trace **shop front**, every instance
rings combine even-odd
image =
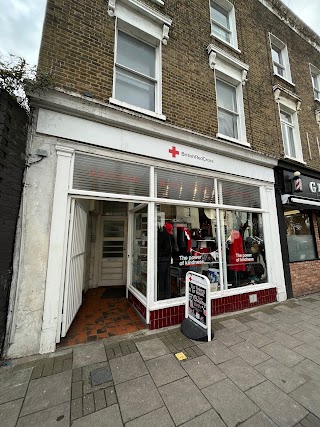
[[[29,181],[35,183],[25,201],[26,212],[30,211],[28,230],[34,230],[41,221],[40,237],[29,232],[25,238],[25,250],[19,265],[33,274],[23,276],[14,314],[18,328],[12,327],[10,356],[52,352],[70,327],[82,303],[82,297],[89,288],[125,286],[125,295],[149,329],[155,329],[179,324],[184,319],[186,279],[187,271],[193,271],[206,276],[210,280],[212,316],[287,299],[281,254],[274,186],[274,169],[276,160],[255,153],[246,147],[235,146],[153,123],[149,128],[147,122],[128,119],[124,129],[122,112],[107,112],[101,108],[101,116],[97,121],[40,107],[38,113],[33,145],[51,154],[29,170]],[[36,292],[40,297],[34,301],[39,308],[31,314],[33,340],[25,340],[26,332],[31,330],[25,315],[27,304]],[[36,245],[42,256],[36,260],[33,255]],[[143,130],[137,130],[137,124],[144,126]],[[36,212],[41,205],[41,218]],[[52,193],[48,191],[52,181]]]
[[[278,190],[277,195],[277,204],[279,220],[280,236],[282,248],[284,271],[288,296],[299,296],[319,292],[320,288],[320,261],[319,257],[320,245],[320,238],[319,234],[320,226],[320,174],[302,167],[281,162],[276,169],[276,181]]]

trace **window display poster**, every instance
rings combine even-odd
[[[190,319],[203,328],[207,330],[208,340],[209,342],[211,339],[211,310],[210,287],[210,283],[207,277],[198,273],[189,271],[186,275],[186,283],[188,284],[186,287],[186,312],[185,317]]]

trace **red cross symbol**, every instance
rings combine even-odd
[[[178,156],[180,153],[178,150],[177,151],[175,146],[172,146],[172,149],[169,149],[169,153],[171,153],[172,157],[175,158],[177,154]]]

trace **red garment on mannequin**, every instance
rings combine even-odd
[[[239,231],[235,230],[232,230],[231,235],[231,243],[229,249],[229,269],[235,271],[245,271],[246,269],[245,262],[242,261],[243,258],[240,256],[244,254],[243,245],[243,240],[241,235]],[[236,255],[239,253],[240,257]]]

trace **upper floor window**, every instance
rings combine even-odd
[[[310,69],[312,81],[314,95],[314,99],[320,101],[320,70],[311,64],[310,65]]]
[[[216,81],[217,105],[218,113],[218,132],[223,135],[228,136],[235,139],[239,139],[238,126],[239,115],[238,112],[237,100],[236,87],[233,85],[217,78]]]
[[[218,125],[218,130],[217,137],[225,139],[242,144],[248,145],[246,138],[245,120],[243,98],[243,86],[245,86],[247,73],[249,67],[236,58],[228,54],[221,49],[211,44],[207,48],[209,55],[209,65],[214,70],[215,80],[216,98]]]
[[[162,78],[161,61],[162,45],[166,45],[169,39],[169,31],[172,20],[165,15],[139,0],[108,0],[108,16],[116,18],[115,35],[114,69],[113,90],[112,97],[108,99],[110,103],[154,117],[162,119],[167,119],[162,113],[162,92],[161,88]],[[158,0],[155,2],[162,5],[162,1]]]
[[[213,35],[228,44],[237,49],[237,36],[236,31],[235,10],[233,4],[226,0],[210,0],[211,22],[211,30]]]
[[[296,109],[295,104],[288,101],[281,99],[279,104],[280,118],[281,127],[284,150],[285,156],[289,158],[303,162],[303,157],[301,145],[301,141],[298,120],[298,115]]]
[[[156,73],[157,48],[139,39],[119,30],[117,40],[117,46],[115,66],[115,98],[120,101],[148,110],[156,112],[156,102],[159,95],[158,91],[159,85],[158,81],[160,77]]]
[[[272,55],[273,67],[274,74],[279,76],[291,83],[292,82],[289,62],[288,51],[286,45],[280,40],[276,37],[274,35],[270,34],[271,51]]]

